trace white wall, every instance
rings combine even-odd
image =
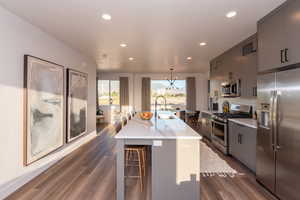
[[[0,161],[0,200],[15,189],[41,172],[61,158],[65,155],[90,139],[96,136],[95,128],[96,88],[96,65],[92,60],[88,59],[59,41],[55,39],[29,23],[11,13],[0,6],[0,28],[1,26],[0,39],[0,100]],[[23,95],[22,91],[23,87],[23,58],[24,54],[28,54],[48,60],[57,63],[66,67],[76,69],[80,71],[88,73],[89,78],[88,127],[88,134],[75,142],[40,160],[27,167],[23,167]]]
[[[137,111],[141,110],[141,85],[142,77],[149,77],[154,80],[164,80],[166,76],[167,77],[171,76],[170,75],[169,73],[104,73],[98,72],[98,78],[104,80],[117,80],[122,76],[128,76],[129,78],[129,87],[130,95],[129,102],[132,107]],[[197,73],[179,73],[175,75],[180,79],[184,80],[187,77],[195,77],[196,79],[196,104],[197,110],[207,110],[208,90],[207,92],[208,87],[207,84],[208,76],[207,74]]]

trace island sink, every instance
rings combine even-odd
[[[176,117],[172,114],[159,114],[158,117],[160,119],[176,119]]]

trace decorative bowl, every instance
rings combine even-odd
[[[139,114],[141,119],[145,120],[149,120],[153,117],[153,113],[151,112],[142,112]]]

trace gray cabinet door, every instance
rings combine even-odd
[[[221,57],[217,57],[219,58],[213,60],[213,61],[210,62],[210,78],[212,79],[216,79],[220,80],[223,79],[224,74],[224,70],[225,70],[223,66],[223,62]]]
[[[253,89],[256,87],[257,83],[257,53],[252,53],[252,54],[245,56],[245,61],[241,61],[241,78],[240,76],[241,82],[241,96],[244,97],[252,97],[254,96]]]
[[[287,38],[287,42],[286,47],[288,50],[287,57],[288,55],[288,61],[285,63],[289,65],[293,64],[298,63],[300,62],[300,41],[299,37],[300,31],[300,14],[299,16],[300,10],[300,1],[296,0],[291,0],[289,4],[284,8],[283,12],[284,12],[286,17],[285,19],[285,23]]]
[[[245,165],[250,169],[255,172],[256,170],[256,129],[255,129],[237,124],[232,122],[229,122],[229,153]]]
[[[300,11],[300,1],[296,0],[289,0],[258,23],[258,47],[259,51],[258,56],[258,67],[259,71],[263,71],[273,69],[298,63],[300,63],[300,48],[299,50],[300,42],[299,38],[300,28],[300,19],[299,15]],[[283,55],[281,55],[281,51],[283,51]]]
[[[242,153],[240,159],[245,165],[253,171],[255,172],[256,170],[256,129],[255,129],[248,127],[237,125],[240,126],[239,131],[240,139],[239,143],[241,148]]]
[[[259,72],[272,69],[281,67],[283,65],[281,62],[281,50],[285,49],[287,42],[285,30],[285,13],[280,9],[265,18],[258,23],[258,70]]]
[[[230,154],[236,158],[240,159],[239,158],[241,157],[240,153],[241,153],[239,145],[239,128],[236,123],[230,122],[229,123],[229,154]]]

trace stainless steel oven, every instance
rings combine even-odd
[[[218,149],[222,151],[224,154],[228,154],[228,137],[227,139],[228,133],[227,135],[228,127],[227,122],[223,122],[213,119],[212,122],[212,141],[214,145],[218,147]]]
[[[214,113],[212,116],[212,131],[211,135],[212,139],[212,143],[221,151],[225,154],[226,154],[227,156],[229,147],[228,124],[228,119],[233,118],[251,118],[252,116],[252,107],[248,105],[231,104],[230,107],[230,112],[218,113]]]

